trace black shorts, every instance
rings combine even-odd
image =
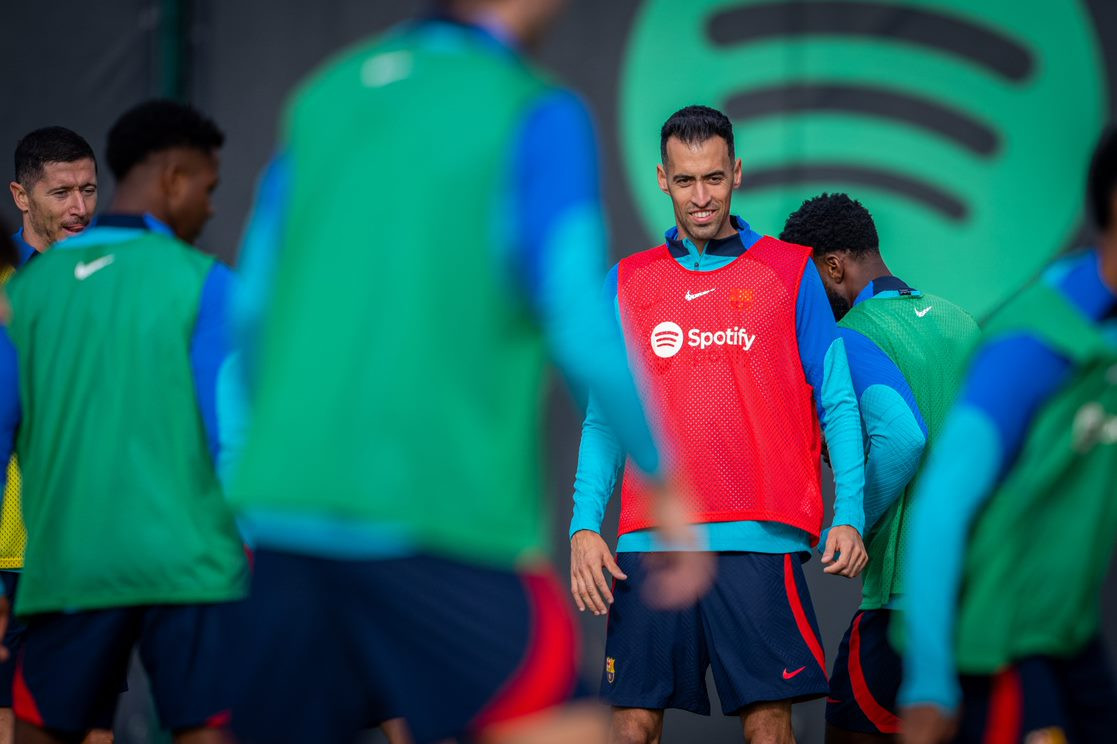
[[[646,572],[642,553],[619,553],[617,562],[629,578],[616,582],[608,623],[605,667],[602,679],[601,697],[612,706],[654,709],[677,708],[708,716],[710,704],[705,681],[707,668],[711,665],[724,715],[735,715],[752,703],[785,700],[800,701],[825,696],[828,691],[823,650],[799,556],[793,554],[717,553],[717,574],[711,590],[690,609],[666,611],[647,607],[641,595]]]
[[[844,730],[864,733],[897,734],[901,731],[896,701],[902,678],[902,659],[889,643],[888,630],[893,614],[889,609],[857,611],[842,641],[830,681],[831,692],[827,701],[826,718],[828,724]]]
[[[561,705],[583,691],[576,679],[577,641],[573,613],[552,571],[516,573],[427,556],[374,560],[332,560],[259,549],[257,554],[240,661],[241,675],[232,723],[240,744],[273,744],[348,741],[369,725],[390,717],[405,717],[417,744],[476,735],[487,727]]]

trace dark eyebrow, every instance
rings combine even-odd
[[[724,170],[720,169],[704,174],[703,178],[709,178],[715,176],[720,176],[724,177],[726,174]]]

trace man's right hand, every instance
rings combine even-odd
[[[606,615],[613,598],[609,582],[604,578],[603,569],[608,571],[616,580],[628,578],[619,567],[603,538],[597,533],[590,530],[580,530],[571,537],[571,592],[578,609],[582,611],[590,610],[596,615]]]

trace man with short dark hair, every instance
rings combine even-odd
[[[1109,742],[1117,728],[1117,686],[1102,637],[1099,598],[1117,540],[1117,291],[1117,129],[1110,127],[1096,147],[1088,180],[1088,211],[1097,229],[1096,247],[1057,260],[1042,275],[1011,298],[984,324],[984,335],[916,491],[909,551],[917,557],[906,565],[904,681],[900,693],[905,741],[920,744],[947,742]]]
[[[780,239],[811,247],[845,344],[864,429],[867,453],[864,513],[869,562],[863,577],[862,602],[842,642],[831,679],[827,710],[829,744],[869,743],[894,739],[900,728],[896,699],[901,679],[901,660],[889,643],[888,629],[902,600],[902,572],[911,507],[910,488],[926,450],[940,432],[946,412],[956,396],[966,360],[979,333],[976,322],[963,309],[938,296],[922,293],[891,273],[882,256],[873,217],[861,203],[837,192],[809,199],[789,217]]]
[[[23,224],[16,237],[23,264],[37,251],[41,253],[57,242],[83,231],[92,219],[97,203],[97,165],[93,150],[80,135],[64,127],[52,126],[31,131],[20,140],[14,152],[14,179],[9,185],[13,200],[22,214]]]
[[[666,232],[666,244],[624,259],[607,275],[606,292],[648,406],[665,440],[666,460],[695,494],[688,505],[700,530],[699,545],[717,553],[717,577],[712,590],[692,607],[677,612],[647,606],[646,571],[664,552],[695,549],[656,540],[646,480],[632,467],[624,467],[617,561],[600,534],[602,518],[625,458],[612,429],[600,416],[600,399],[591,399],[583,429],[571,527],[571,588],[578,607],[609,615],[602,695],[613,707],[613,739],[621,743],[659,741],[665,707],[709,714],[704,674],[711,664],[724,714],[739,716],[748,742],[791,742],[791,702],[824,696],[828,691],[823,651],[801,566],[819,540],[824,520],[820,473],[821,424],[829,446],[836,482],[835,518],[825,543],[825,572],[854,578],[865,565],[862,529],[863,454],[860,423],[843,345],[808,248],[763,236],[729,211],[733,189],[741,183],[741,161],[734,155],[732,123],[720,111],[692,105],[673,114],[662,127],[659,186],[673,201],[676,224]],[[602,568],[617,580],[611,593]]]
[[[98,191],[96,159],[93,150],[84,138],[66,127],[52,126],[31,131],[19,141],[14,151],[14,180],[9,184],[13,200],[22,215],[22,226],[12,237],[17,254],[15,263],[0,269],[0,282],[6,282],[15,271],[57,242],[81,233],[88,225],[96,209]],[[20,473],[17,460],[13,458],[8,465],[2,513],[0,511],[0,577],[10,601],[16,596],[26,543],[26,533],[20,514]],[[7,661],[0,662],[0,744],[9,744],[14,722],[11,707],[15,659],[21,647],[25,627],[22,621],[12,621],[2,639],[11,654]],[[102,741],[108,732],[101,732],[95,740]]]
[[[188,245],[211,212],[210,197],[217,180],[217,151],[224,137],[209,119],[182,104],[153,100],[126,112],[110,130],[107,147],[118,186],[111,207],[85,230],[34,261],[8,284],[13,319],[0,337],[0,456],[18,451],[24,482],[23,512],[28,530],[28,554],[14,611],[29,622],[16,674],[17,739],[29,743],[78,741],[89,728],[110,728],[117,697],[135,646],[148,672],[159,716],[180,742],[220,742],[226,717],[226,636],[232,604],[244,595],[248,570],[241,543],[218,478],[226,463],[229,345],[225,308],[232,272]]]

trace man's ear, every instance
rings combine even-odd
[[[844,281],[845,267],[844,257],[837,253],[828,253],[823,257],[823,262],[827,275],[834,284],[840,284]]]
[[[664,164],[657,164],[657,176],[659,187],[665,193],[669,193],[668,182],[668,178]]]
[[[23,213],[28,212],[30,208],[29,203],[29,196],[23,186],[16,181],[12,181],[9,185],[11,194],[14,202],[18,210]]]

